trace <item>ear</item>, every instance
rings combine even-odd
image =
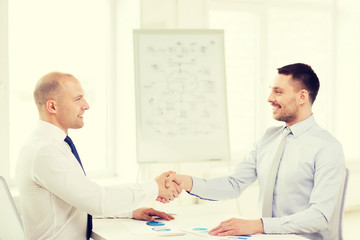
[[[48,100],[46,103],[46,110],[50,113],[56,113],[57,107],[57,105],[55,101],[53,100]]]
[[[298,94],[299,94],[298,97],[299,104],[301,104],[301,105],[308,101],[309,99],[309,92],[305,89],[303,89],[299,91]]]

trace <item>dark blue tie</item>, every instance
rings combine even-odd
[[[80,165],[85,175],[87,174],[85,172],[79,156],[75,146],[70,137],[69,136],[65,136],[67,137],[63,140],[70,146],[72,152],[76,158]],[[92,217],[89,213],[88,215],[87,226],[87,230],[86,235],[87,239],[90,239],[92,231],[93,226],[92,225]]]

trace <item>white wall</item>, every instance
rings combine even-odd
[[[333,69],[334,76],[331,76],[335,84],[332,88],[334,92],[341,91],[348,94],[343,94],[341,99],[334,99],[335,106],[330,106],[336,113],[336,117],[329,124],[335,126],[333,130],[340,141],[345,141],[349,142],[349,137],[355,139],[360,139],[360,96],[360,31],[360,1],[356,0],[339,0],[337,1],[327,1],[334,6],[336,24],[334,24],[334,47],[333,52],[335,53],[334,62],[335,69]],[[142,0],[141,24],[142,28],[207,28],[207,6],[211,0]],[[360,159],[348,158],[346,152],[347,148],[360,148],[350,143],[344,148],[347,159],[347,164],[350,169],[350,176],[346,207],[347,210],[354,209],[360,206],[360,193],[355,186],[359,182],[360,176]],[[256,204],[253,200],[256,194],[256,185],[247,191],[250,196],[245,196],[246,192],[239,200],[251,207],[244,210],[251,214],[255,213]],[[210,164],[207,171],[197,172],[197,176],[221,175],[227,173],[228,169],[224,166],[217,166],[218,170],[214,173]],[[184,173],[189,173],[191,167],[188,166],[178,167]],[[344,122],[344,118],[349,119],[349,124],[336,124],[340,122]],[[206,169],[206,166],[199,167],[194,163],[193,168]],[[349,132],[354,133],[349,136]]]
[[[188,28],[192,29],[201,28],[206,28],[207,25],[206,0],[143,0],[141,3],[141,10],[142,8],[141,17],[141,28],[162,28],[164,29],[169,28]]]
[[[134,2],[110,0],[115,8],[113,13],[115,22],[113,28],[118,31],[113,37],[112,43],[116,51],[112,57],[114,61],[114,77],[116,83],[110,94],[117,95],[117,102],[108,107],[122,110],[116,112],[113,125],[116,133],[113,140],[119,144],[118,149],[113,149],[109,154],[118,159],[117,173],[130,182],[136,179],[137,164],[134,160],[136,156],[135,111],[134,84],[129,84],[134,77],[132,54],[132,29],[143,28],[208,28],[207,9],[210,0],[138,0]],[[334,120],[335,132],[341,142],[350,138],[359,143],[360,135],[360,98],[359,94],[360,86],[360,0],[337,0],[335,12],[336,20],[334,31],[335,50],[334,65],[334,80],[335,84],[334,91],[342,91],[346,93],[343,98],[335,99],[336,116]],[[0,174],[7,177],[9,150],[9,131],[8,60],[8,30],[7,26],[8,18],[7,5],[9,0],[0,0],[0,134]],[[201,177],[219,176],[228,173],[228,165],[220,163],[205,163],[187,164],[173,164],[151,165],[143,172],[144,178],[156,175],[161,172],[171,169],[183,173],[191,174]],[[347,157],[347,164],[350,169],[350,179],[347,200],[347,209],[360,205],[360,193],[357,189],[357,184],[360,180],[360,160]],[[252,207],[242,210],[250,215],[256,212],[256,204],[253,200],[256,194],[256,184],[240,197],[241,202]],[[336,125],[345,118],[348,120],[348,124]],[[347,146],[353,149],[360,149],[356,144]]]
[[[338,113],[335,118],[336,134],[341,142],[345,141],[350,142],[344,148],[347,165],[350,171],[349,185],[347,194],[346,203],[347,209],[360,206],[360,192],[358,189],[358,184],[360,181],[360,160],[347,155],[347,149],[360,149],[358,145],[360,134],[360,83],[360,1],[356,0],[338,0],[336,3],[337,7],[336,16],[336,34],[335,38],[336,44],[335,67],[336,65],[335,74],[335,91],[341,91],[345,93],[342,98],[336,99],[336,108]],[[347,124],[336,125],[342,119],[346,119]]]
[[[136,175],[137,167],[135,159],[136,159],[136,134],[135,105],[134,72],[133,47],[133,43],[132,30],[140,28],[140,1],[135,0],[133,1],[116,1],[116,11],[115,26],[116,30],[115,41],[115,72],[116,84],[113,88],[116,101],[116,105],[111,108],[116,112],[116,123],[114,124],[118,146],[116,148],[116,154],[117,164],[116,168],[119,176],[127,181],[132,182],[136,181]]]

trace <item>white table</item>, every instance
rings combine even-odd
[[[144,232],[151,228],[146,223],[146,221],[138,221],[131,219],[94,219],[94,226],[92,238],[95,240],[148,240],[194,240],[209,239],[228,240],[231,238],[225,237],[213,237],[207,234],[199,233],[192,230],[193,228],[204,227],[210,229],[218,225],[221,221],[237,216],[227,213],[221,213],[218,208],[218,213],[214,214],[211,210],[207,211],[203,208],[194,208],[187,211],[179,210],[175,216],[175,220],[168,222],[165,221],[166,226],[170,226],[177,233],[181,232],[184,235],[170,236],[166,236],[166,232],[162,233],[158,233],[151,230],[150,233]],[[246,239],[255,240],[261,239],[274,240],[304,240],[305,238],[295,235],[267,235],[254,235]]]

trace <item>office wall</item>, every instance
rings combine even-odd
[[[360,1],[356,0],[338,0],[336,3],[336,35],[334,36],[336,44],[335,67],[336,65],[335,74],[335,91],[344,93],[341,98],[335,99],[337,114],[335,118],[336,134],[341,142],[348,141],[348,149],[360,149],[359,143],[360,133],[360,79]],[[350,171],[349,185],[347,194],[346,203],[347,209],[360,207],[360,193],[357,186],[360,181],[360,159],[349,157],[346,148],[344,148],[348,167]]]
[[[143,0],[141,4],[141,27],[144,28],[188,28],[194,29],[199,28],[206,28],[207,24],[206,13],[206,0]]]
[[[129,142],[135,143],[135,121],[134,92],[133,85],[126,83],[133,78],[133,60],[128,56],[132,56],[132,48],[127,47],[132,43],[132,29],[143,28],[207,28],[207,8],[210,0],[140,0],[136,1],[116,1],[116,23],[114,27],[118,30],[113,43],[116,50],[114,67],[117,83],[112,94],[119,96],[115,107],[123,110],[117,112],[117,116],[114,122],[118,123],[114,129],[119,148],[112,155],[119,158],[116,172],[125,179],[133,179],[137,168],[135,144],[125,148],[121,146],[129,146]],[[335,99],[333,107],[336,111],[334,122],[335,128],[335,133],[341,141],[353,139],[353,144],[349,148],[360,149],[357,143],[360,142],[360,83],[359,79],[360,69],[360,0],[328,0],[335,4],[334,44],[335,48],[334,65],[335,80],[334,91],[340,91],[345,93]],[[0,175],[8,168],[8,161],[4,161],[9,155],[8,129],[9,124],[8,67],[8,44],[7,39],[8,31],[7,27],[8,17],[7,8],[8,0],[0,0],[0,131]],[[177,165],[170,165],[156,166],[148,172],[149,175],[170,169],[203,177],[221,175],[228,172],[228,165],[215,163],[196,166],[187,164],[181,166]],[[351,173],[347,201],[347,206],[352,207],[360,206],[360,194],[356,185],[360,180],[360,159],[346,158]],[[127,169],[123,168],[123,163],[127,163]],[[250,197],[245,201],[250,201],[254,198]],[[197,169],[204,169],[200,174]],[[250,190],[251,194],[256,191]],[[316,0],[319,2],[327,0]],[[345,156],[347,152],[345,148]]]
[[[133,42],[133,29],[139,29],[141,15],[140,0],[128,0],[126,1],[115,1],[115,12],[114,17],[116,32],[115,30],[114,39],[115,58],[113,67],[116,80],[112,89],[116,102],[111,111],[115,111],[116,115],[112,130],[116,133],[114,137],[116,144],[114,151],[114,156],[116,160],[116,168],[118,176],[127,181],[134,182],[136,179],[137,166],[136,161],[136,138],[135,99],[134,95],[135,91],[134,77]]]
[[[360,180],[360,159],[349,154],[349,150],[360,149],[358,145],[360,141],[360,80],[360,1],[356,0],[318,0],[311,3],[318,4],[326,2],[333,7],[334,18],[333,31],[333,67],[332,86],[333,92],[342,94],[336,94],[333,99],[334,106],[330,106],[334,117],[328,125],[332,127],[331,132],[335,134],[340,141],[345,143],[344,147],[347,164],[350,170],[350,175],[346,206],[346,209],[353,209],[360,206],[360,193],[355,186]],[[213,0],[143,0],[141,7],[141,24],[142,28],[207,28],[207,6]],[[220,174],[228,171],[226,167],[220,167],[216,173],[210,170],[205,173],[197,173],[205,176],[213,174]],[[254,197],[244,197],[244,201],[250,202]],[[181,169],[183,170],[190,169],[189,166]],[[254,195],[257,191],[249,190]],[[275,1],[274,2],[281,3],[281,1]],[[302,1],[296,1],[297,4]]]

